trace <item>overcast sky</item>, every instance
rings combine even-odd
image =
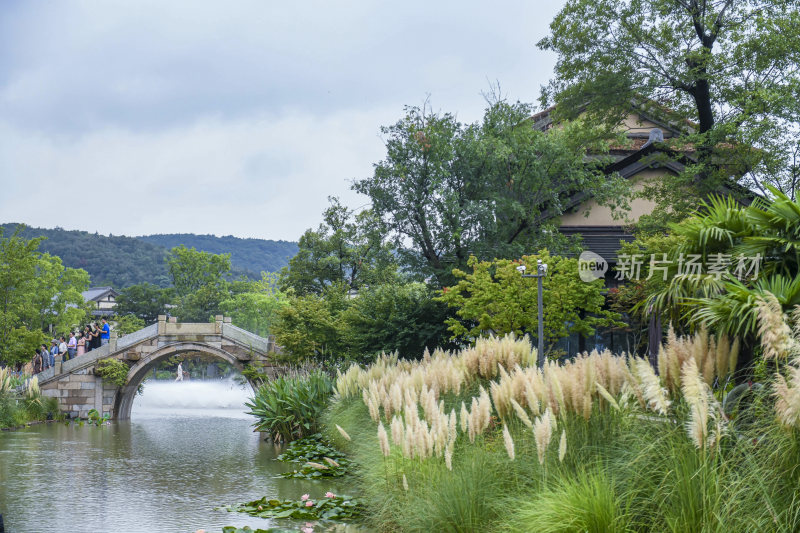
[[[346,1],[275,2],[266,0],[196,1],[61,1],[3,0],[0,4],[0,221],[128,235],[187,232],[296,241],[305,229],[318,226],[329,195],[335,195],[355,209],[369,200],[350,191],[350,181],[368,176],[385,151],[378,129],[399,119],[405,104],[421,104],[428,95],[435,110],[454,112],[463,121],[479,120],[485,104],[482,95],[497,80],[508,98],[534,102],[550,76],[556,58],[535,48],[563,1]]]

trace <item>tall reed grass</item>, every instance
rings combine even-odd
[[[660,375],[643,359],[604,352],[585,353],[561,365],[550,361],[543,369],[535,368],[535,352],[526,338],[481,339],[475,346],[454,354],[436,350],[419,361],[406,361],[385,355],[369,368],[352,367],[338,377],[326,427],[341,426],[351,440],[345,440],[335,428],[329,435],[355,455],[373,523],[381,531],[800,531],[800,503],[795,496],[800,462],[800,442],[797,431],[800,408],[800,365],[788,365],[789,378],[754,393],[748,408],[758,424],[741,425],[724,415],[719,398],[730,378],[739,343],[701,332],[681,339],[671,332],[661,352]]]

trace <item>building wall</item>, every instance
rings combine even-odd
[[[637,221],[642,215],[651,213],[655,207],[655,202],[642,198],[636,198],[630,202],[630,211],[624,213],[618,212],[615,220],[610,207],[601,205],[594,199],[590,199],[582,204],[561,216],[561,226],[618,226]],[[648,169],[641,172],[634,177],[632,187],[634,192],[641,192],[649,181],[659,179],[669,171],[665,169]],[[619,218],[620,213],[625,218]]]

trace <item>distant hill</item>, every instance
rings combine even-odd
[[[92,286],[109,285],[119,289],[146,281],[166,288],[170,283],[164,259],[168,249],[181,244],[212,253],[230,253],[235,278],[242,275],[259,280],[261,271],[277,271],[288,263],[289,259],[297,252],[297,243],[255,239],[241,239],[229,236],[220,238],[208,235],[183,234],[136,237],[105,235],[80,231],[26,227],[22,233],[23,238],[47,237],[40,245],[40,250],[61,257],[65,266],[84,269],[90,274]],[[2,225],[6,237],[14,232],[18,224],[11,223]]]
[[[270,272],[275,272],[287,265],[290,258],[297,254],[298,246],[296,242],[267,240],[229,236],[218,237],[211,235],[179,234],[158,234],[139,237],[137,239],[169,249],[180,245],[215,254],[231,253],[232,266],[258,274],[263,271]]]

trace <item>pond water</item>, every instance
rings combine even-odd
[[[243,403],[252,392],[232,382],[150,382],[145,383],[144,393],[134,404],[131,420],[98,427],[57,423],[43,424],[13,432],[0,432],[0,510],[8,533],[27,532],[193,532],[202,528],[209,532],[220,532],[223,526],[264,528],[276,525],[268,520],[214,509],[218,506],[240,503],[262,497],[299,499],[301,494],[310,493],[313,498],[322,497],[327,490],[341,491],[331,483],[275,478],[276,474],[293,469],[291,465],[274,460],[281,451],[252,431],[252,418],[246,415]]]

